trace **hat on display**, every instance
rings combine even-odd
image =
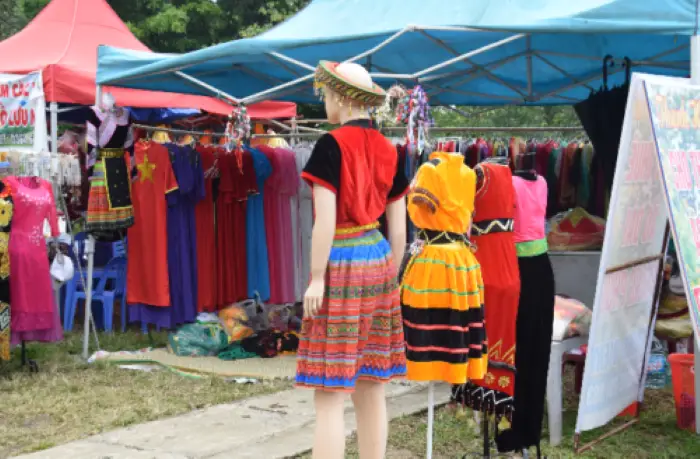
[[[342,100],[354,102],[367,107],[377,107],[383,105],[386,99],[386,92],[378,85],[373,82],[371,87],[362,86],[352,82],[342,75],[338,70],[339,62],[324,61],[319,62],[315,74],[314,88],[318,91],[327,88],[339,95]]]

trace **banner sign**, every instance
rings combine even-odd
[[[639,391],[647,348],[651,337],[649,330],[652,311],[655,305],[655,289],[659,273],[659,257],[663,249],[667,214],[652,127],[642,76],[634,74],[631,82],[614,179],[596,290],[576,429],[578,433],[603,426],[639,399]]]
[[[25,75],[0,74],[0,149],[5,150],[15,149],[28,150],[39,152],[47,150],[47,139],[46,108],[41,71]]]
[[[696,337],[700,337],[700,310],[697,306],[700,302],[700,87],[690,85],[685,81],[672,81],[665,82],[646,81],[645,85],[651,111],[653,125],[667,200],[673,236],[687,299]]]

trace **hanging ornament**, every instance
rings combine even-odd
[[[431,113],[428,96],[421,86],[419,84],[406,93],[399,103],[396,110],[396,121],[407,126],[407,133],[406,137],[408,142],[415,145],[421,150],[428,136],[430,127],[434,125],[434,120]]]
[[[235,107],[229,116],[225,132],[225,147],[228,152],[234,152],[236,156],[237,164],[240,172],[243,173],[243,156],[242,148],[243,142],[250,138],[251,134],[251,121],[245,106]]]
[[[380,129],[384,123],[395,118],[395,112],[397,108],[392,107],[394,101],[401,101],[406,97],[407,91],[406,89],[399,85],[394,85],[387,91],[384,104],[378,107],[371,109],[371,114]]]

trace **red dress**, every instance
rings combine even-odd
[[[137,170],[137,176],[132,186],[132,191],[135,223],[128,231],[127,298],[127,303],[164,307],[171,306],[168,271],[167,208],[166,194],[179,189],[173,170],[168,150],[165,146],[151,141],[138,141],[134,148],[134,158]]]
[[[256,177],[252,157],[245,151],[242,155],[242,171],[239,166],[236,154],[228,153],[221,155],[218,160],[220,175],[219,191],[216,204],[217,218],[217,304],[221,309],[230,304],[247,298],[246,235],[246,204],[248,195],[257,193]]]
[[[199,312],[206,311],[215,311],[217,306],[216,289],[216,243],[215,220],[215,207],[213,193],[213,177],[210,172],[216,161],[216,153],[219,148],[199,145],[196,149],[200,154],[205,175],[205,197],[196,204],[195,211],[197,254],[198,288],[198,299],[197,308]]]
[[[516,322],[520,290],[520,277],[515,246],[512,233],[515,204],[515,199],[510,168],[504,165],[482,162],[476,167],[482,171],[480,185],[477,191],[475,202],[475,213],[471,232],[473,241],[477,248],[475,255],[481,266],[485,292],[485,322],[488,347],[489,369],[483,381],[473,381],[478,386],[496,390],[512,397],[514,389]]]

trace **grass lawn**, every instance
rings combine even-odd
[[[554,448],[547,445],[548,433],[544,428],[543,453],[550,459],[566,459],[570,458],[623,459],[700,458],[700,439],[693,434],[679,430],[675,425],[675,410],[671,390],[647,391],[645,398],[645,407],[639,423],[596,445],[593,449],[579,455],[573,454],[573,434],[575,426],[578,397],[574,396],[573,383],[570,370],[567,371],[565,410],[564,417],[564,442],[558,447]],[[453,408],[445,407],[436,411],[433,455],[434,459],[461,459],[465,453],[478,453],[468,457],[481,457],[482,445],[481,437],[475,430],[471,416],[458,416]],[[398,459],[425,459],[427,415],[423,414],[400,418],[391,422],[387,458]],[[604,429],[587,433],[582,436],[582,442],[589,442],[621,422],[616,420]],[[358,458],[355,437],[348,440],[348,458]],[[531,448],[530,457],[535,458],[535,449]],[[312,457],[308,453],[298,459],[304,459]]]
[[[82,349],[82,334],[76,333],[66,335],[64,342],[51,344],[28,344],[28,356],[38,362],[39,374],[31,374],[25,369],[20,368],[20,354],[18,348],[12,362],[0,364],[0,458],[48,448],[99,433],[135,424],[180,414],[213,405],[230,402],[241,398],[268,393],[291,387],[291,383],[285,382],[250,384],[228,383],[218,378],[195,379],[181,376],[168,371],[144,372],[123,369],[103,363],[88,364],[79,359]],[[107,351],[134,350],[152,345],[148,337],[135,331],[124,333],[100,334],[101,347]],[[153,333],[154,346],[163,347],[166,342],[166,333]]]

